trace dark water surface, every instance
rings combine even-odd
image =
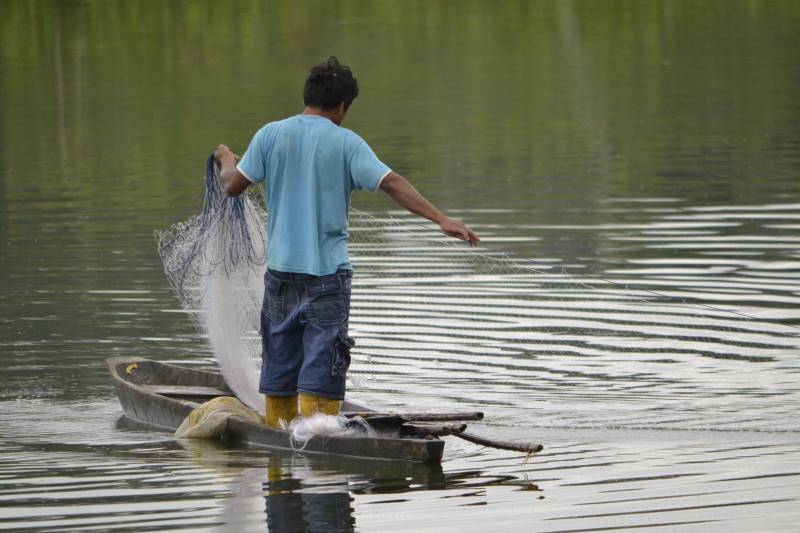
[[[714,531],[794,531],[800,517],[800,247],[800,4],[792,1],[508,2],[75,2],[10,1],[0,26],[0,529],[34,531],[585,531],[617,528]],[[123,419],[103,364],[104,357],[132,355],[211,368],[213,357],[172,294],[156,253],[152,233],[197,212],[205,156],[221,141],[240,153],[261,124],[300,111],[300,87],[308,67],[334,53],[353,67],[363,90],[344,123],[366,138],[386,163],[411,179],[432,201],[473,225],[487,246],[473,251],[443,245],[418,221],[395,211],[382,195],[357,194],[351,243],[356,273],[352,328],[358,343],[349,383],[353,398],[387,409],[485,410],[488,420],[471,426],[477,434],[545,443],[545,451],[532,459],[449,440],[441,468],[378,464],[231,448],[208,442],[179,442]]]

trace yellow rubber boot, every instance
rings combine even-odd
[[[317,413],[322,413],[328,415],[338,415],[341,401],[312,395],[299,393],[300,415],[304,418],[308,418]]]
[[[281,421],[285,421],[287,425],[298,416],[298,407],[297,396],[265,396],[266,415],[265,420],[266,425],[276,428],[281,428]]]

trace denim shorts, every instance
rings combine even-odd
[[[350,351],[355,342],[347,335],[349,315],[352,270],[340,270],[334,274],[320,277],[304,274],[282,272],[268,269],[265,275],[265,294],[261,313],[262,363],[260,393],[273,396],[288,396],[303,393],[338,400],[344,399],[346,372],[350,364]]]

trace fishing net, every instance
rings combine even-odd
[[[382,388],[382,382],[407,391],[409,401],[416,401],[426,386],[431,396],[452,398],[462,404],[466,396],[505,403],[509,382],[519,400],[538,406],[537,421],[555,425],[629,424],[631,409],[638,409],[640,423],[646,426],[650,412],[664,413],[681,428],[708,424],[750,384],[750,363],[761,364],[759,390],[774,387],[770,372],[798,350],[798,312],[788,307],[766,307],[734,278],[716,278],[700,281],[664,276],[640,277],[609,273],[599,276],[571,274],[556,261],[531,261],[487,247],[471,248],[402,213],[379,212],[355,202],[350,212],[349,253],[355,270],[350,327],[357,342],[348,379],[353,391]],[[265,265],[264,199],[252,193],[229,199],[220,185],[213,160],[208,161],[203,212],[156,235],[166,273],[182,305],[206,339],[227,382],[243,403],[263,412],[258,386],[261,351],[259,323]],[[706,372],[710,360],[726,362]],[[549,410],[546,403],[555,396],[560,402]],[[764,299],[788,298],[777,291]],[[762,422],[749,422],[741,427],[762,427]],[[592,394],[592,405],[585,404],[586,394]]]
[[[198,330],[207,338],[218,365],[229,387],[244,404],[261,412],[265,410],[258,390],[260,368],[261,342],[259,334],[260,311],[264,286],[263,278],[266,267],[265,213],[257,196],[253,192],[230,198],[219,180],[218,169],[211,155],[207,161],[204,204],[200,213],[163,231],[155,232],[165,272],[182,306],[188,313]]]
[[[378,435],[363,418],[357,416],[350,418],[344,416],[328,415],[321,413],[317,413],[307,418],[298,417],[289,423],[287,428],[290,432],[290,444],[293,450],[302,451],[313,436],[337,437],[374,437]]]
[[[354,322],[361,331],[399,340],[411,328],[417,341],[425,337],[441,345],[451,339],[450,349],[456,354],[503,354],[523,358],[556,355],[594,356],[630,352],[660,360],[667,353],[746,361],[768,360],[798,346],[799,328],[790,323],[800,315],[780,309],[769,314],[769,310],[741,303],[747,299],[740,294],[681,284],[679,280],[639,280],[571,274],[559,265],[536,262],[486,247],[470,249],[398,214],[356,212],[351,221],[350,253],[356,272],[354,291]]]
[[[786,420],[785,413],[766,402],[756,415],[746,401],[754,396],[764,398],[786,389],[781,369],[800,354],[797,322],[800,312],[787,304],[795,300],[795,285],[776,283],[765,294],[752,289],[756,282],[750,273],[718,275],[709,267],[707,276],[679,275],[702,258],[678,258],[678,274],[656,270],[649,276],[616,268],[597,275],[562,266],[558,259],[529,260],[485,245],[473,249],[445,237],[402,212],[382,213],[364,210],[351,215],[350,252],[354,268],[351,330],[359,345],[348,378],[359,388],[391,391],[394,402],[449,409],[514,405],[516,415],[549,427],[648,427],[764,429]],[[493,240],[491,229],[477,227],[487,242]],[[749,408],[752,416],[738,418],[730,414]],[[786,395],[790,404],[798,396],[793,392]],[[771,268],[770,263],[753,263],[763,269]]]

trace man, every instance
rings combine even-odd
[[[337,415],[345,390],[345,376],[354,342],[347,334],[352,270],[347,254],[346,235],[351,192],[356,189],[385,191],[401,206],[439,225],[445,234],[477,245],[479,237],[463,223],[447,217],[422,196],[407,180],[382,163],[360,136],[340,126],[360,89],[350,69],[332,56],[328,61],[312,68],[305,83],[303,96],[305,107],[302,114],[267,124],[256,133],[238,165],[234,154],[223,144],[216,149],[215,157],[221,168],[220,176],[227,193],[232,196],[240,195],[252,183],[265,183],[268,205],[268,269],[265,275],[265,295],[261,318],[263,346],[260,391],[266,398],[266,423],[276,428],[298,415],[298,396],[301,416],[308,417],[317,412]]]

